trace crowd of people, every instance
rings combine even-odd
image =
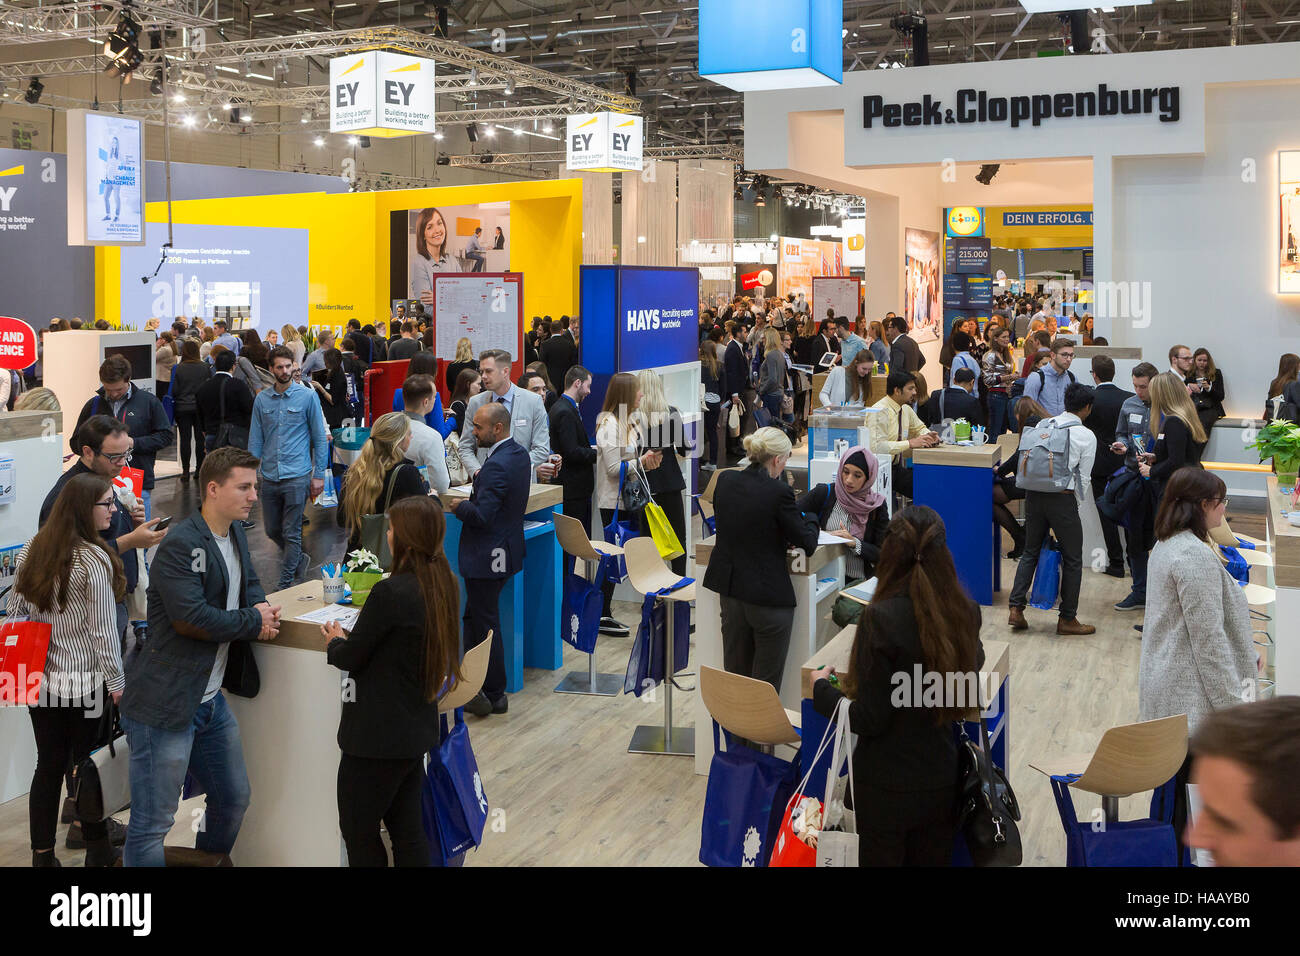
[[[53,866],[57,820],[74,820],[88,865],[111,865],[122,842],[126,865],[160,865],[187,772],[209,795],[198,849],[229,854],[252,796],[237,726],[222,692],[247,693],[257,680],[251,642],[278,637],[284,611],[267,597],[307,579],[316,562],[302,548],[306,503],[337,493],[337,523],[348,532],[344,556],[374,541],[391,576],[377,586],[352,630],[324,626],[328,661],[358,680],[339,727],[339,825],[354,865],[383,865],[385,826],[398,866],[428,862],[419,798],[423,754],[438,741],[437,698],[461,678],[460,652],[492,636],[486,680],[465,710],[484,719],[509,710],[497,598],[523,562],[525,509],[534,480],[561,485],[564,510],[588,531],[614,521],[629,473],[639,476],[681,540],[687,540],[681,459],[690,455],[682,409],[669,403],[657,372],[617,373],[609,380],[591,441],[579,410],[591,398],[592,374],[578,363],[577,317],[537,317],[525,338],[524,373],[512,380],[513,355],[461,339],[440,370],[429,326],[400,307],[390,326],[351,321],[343,335],[288,326],[265,333],[180,318],[157,335],[155,393],[135,387],[127,361],[110,355],[71,432],[74,463],[45,498],[38,534],[21,550],[7,612],[52,624],[47,686],[30,711],[39,754],[29,808],[34,866]],[[887,676],[895,670],[979,671],[981,610],[962,594],[938,514],[912,505],[911,450],[940,443],[939,425],[958,416],[989,428],[1066,434],[1068,465],[1050,487],[1016,479],[1031,446],[1002,465],[992,482],[995,516],[1012,538],[1017,569],[1009,600],[1009,627],[1027,629],[1026,599],[1045,547],[1062,552],[1057,634],[1085,636],[1096,628],[1078,621],[1083,560],[1080,509],[1095,499],[1121,503],[1102,512],[1110,576],[1132,578],[1118,611],[1145,610],[1138,690],[1140,720],[1187,713],[1194,736],[1183,780],[1202,775],[1211,811],[1192,837],[1230,862],[1298,862],[1295,808],[1218,795],[1243,773],[1270,782],[1276,769],[1242,738],[1300,729],[1294,701],[1242,704],[1259,666],[1244,597],[1209,543],[1227,502],[1223,482],[1199,466],[1211,427],[1223,414],[1223,375],[1206,349],[1170,348],[1166,372],[1143,362],[1132,371],[1132,393],[1115,385],[1115,362],[1095,354],[1086,385],[1072,371],[1077,338],[1098,343],[1085,316],[1074,337],[1044,302],[1001,300],[985,329],[956,324],[942,352],[943,385],[930,394],[921,371],[926,362],[903,317],[813,319],[802,296],[760,306],[740,296],[718,312],[701,309],[700,352],[705,470],[739,457],[743,467],[718,475],[714,501],[717,539],[702,585],[720,594],[724,667],[781,687],[796,601],[785,566],[788,547],[814,553],[821,531],[845,539],[848,582],[876,578],[875,599],[835,614],[858,625],[849,674],[814,673],[815,706],[827,715],[849,694],[859,780],[856,807],[863,863],[945,863],[955,827],[953,707],[898,711]],[[843,450],[833,479],[796,496],[784,473],[811,399],[809,369],[829,369],[823,404],[868,404],[872,375],[887,372],[868,443]],[[58,795],[69,771],[102,742],[104,701],[117,708],[131,749],[131,820],[124,833],[112,820],[84,820]],[[337,452],[338,431],[363,425],[366,370],[386,359],[409,363],[391,410],[371,408],[365,440],[346,466]],[[153,517],[157,456],[178,439],[182,482],[197,480],[198,507],[186,516]],[[249,555],[250,514],[258,503],[264,533],[281,554],[275,587],[264,587]],[[1300,397],[1300,357],[1284,356],[1269,395],[1274,411]],[[14,408],[58,407],[52,393],[34,383],[11,388]],[[445,511],[461,520],[457,581],[444,550]],[[601,631],[626,635],[605,584]],[[892,520],[876,479],[886,467],[900,505]],[[1229,824],[1252,812],[1256,833],[1248,847]],[[125,466],[140,470],[139,495],[113,484]],[[1023,500],[1023,526],[1010,509]]]

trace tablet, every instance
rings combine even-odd
[[[829,351],[823,355],[818,364],[818,368],[827,369],[835,365],[839,357],[837,353]]]

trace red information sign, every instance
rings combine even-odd
[[[0,368],[6,369],[23,370],[34,364],[37,359],[37,341],[36,334],[30,325],[19,319],[0,316]]]

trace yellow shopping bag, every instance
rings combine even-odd
[[[645,519],[660,555],[665,561],[670,561],[684,555],[685,551],[677,535],[662,508],[652,501],[645,505],[644,510]]]

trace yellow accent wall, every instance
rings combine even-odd
[[[310,325],[341,326],[353,317],[364,323],[389,319],[390,213],[396,210],[510,201],[510,271],[523,273],[525,326],[533,315],[574,315],[578,308],[578,279],[582,253],[582,187],[579,179],[568,179],[345,194],[306,193],[173,202],[173,223],[263,227],[305,228],[309,231],[308,310]],[[95,313],[117,326],[123,319],[141,328],[148,316],[120,316],[121,281],[139,281],[137,276],[121,276],[120,251],[114,247],[95,248]],[[166,222],[166,203],[148,203],[146,215],[149,222]]]

